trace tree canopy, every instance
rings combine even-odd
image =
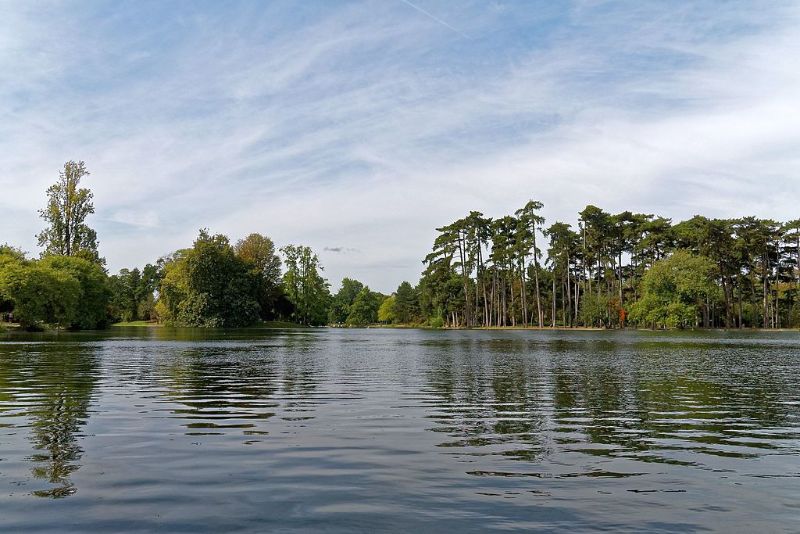
[[[322,325],[326,323],[329,314],[330,298],[329,284],[321,275],[322,267],[317,256],[309,247],[300,245],[288,245],[280,249],[284,255],[284,262],[286,269],[283,279],[284,289],[294,309],[292,316],[298,323],[308,325]]]
[[[273,320],[285,313],[291,306],[283,290],[281,270],[281,261],[273,242],[269,237],[257,233],[253,233],[235,243],[235,254],[248,265],[251,274],[255,281],[256,293],[256,299],[260,308],[260,317],[264,320]]]
[[[342,280],[340,288],[331,300],[328,322],[331,324],[344,324],[349,316],[351,307],[364,286],[361,282],[346,277]]]
[[[254,324],[258,319],[260,307],[257,299],[257,281],[252,275],[248,264],[237,256],[227,237],[219,234],[213,236],[206,230],[201,230],[192,248],[180,251],[164,265],[164,274],[160,287],[160,296],[156,309],[159,318],[168,324],[179,326],[208,327],[239,327]]]
[[[683,253],[709,261],[715,267],[713,281],[716,290],[707,294],[701,325],[713,327],[763,327],[800,326],[800,268],[800,223],[792,221],[785,223],[751,217],[732,219],[710,219],[699,215],[675,225],[666,217],[628,211],[613,214],[591,204],[578,213],[577,227],[559,220],[547,226],[539,214],[542,204],[532,200],[513,214],[492,219],[476,212],[439,228],[430,254],[423,260],[425,267],[419,284],[418,303],[424,323],[443,322],[452,327],[533,325],[623,327],[632,319],[637,326],[647,323],[640,312],[646,304],[635,306],[645,295],[644,277],[660,261],[677,254],[676,262],[685,260]],[[547,256],[540,262],[539,233],[548,240]],[[669,324],[688,325],[685,314]]]
[[[83,161],[68,161],[47,191],[47,204],[40,214],[48,225],[37,237],[43,253],[37,261],[10,245],[0,245],[0,315],[25,327],[97,328],[114,321],[156,320],[176,326],[239,327],[274,320],[287,320],[306,325],[368,325],[374,323],[457,327],[585,326],[610,328],[632,326],[664,328],[680,327],[773,328],[800,327],[800,220],[781,222],[749,216],[721,220],[698,215],[677,223],[663,216],[627,211],[612,213],[590,204],[576,214],[575,222],[545,221],[542,201],[530,200],[511,214],[489,217],[475,210],[437,229],[430,253],[424,259],[419,283],[401,282],[390,297],[374,291],[358,280],[345,278],[333,296],[318,256],[309,246],[289,244],[279,249],[268,236],[254,232],[232,244],[228,237],[202,230],[190,248],[179,250],[141,268],[126,268],[108,277],[98,251],[96,233],[85,221],[94,212],[93,195],[80,181],[89,174]]]
[[[79,256],[94,261],[99,261],[96,232],[85,223],[87,216],[94,213],[93,194],[89,189],[80,187],[81,179],[89,174],[84,162],[67,161],[59,174],[58,180],[47,189],[47,207],[38,212],[48,225],[37,237],[39,246],[44,247],[43,255]]]
[[[715,283],[718,271],[716,265],[707,257],[694,255],[686,251],[678,250],[668,257],[657,261],[645,274],[641,283],[641,298],[631,306],[630,321],[641,325],[662,328],[680,328],[707,325],[708,321],[710,299],[715,296],[717,289]]]
[[[109,292],[106,283],[106,275],[100,266],[83,258],[60,256],[48,256],[41,260],[28,260],[23,257],[0,254],[0,275],[0,299],[22,327],[30,329],[39,328],[47,324],[70,329],[92,329],[105,326],[107,322],[107,307]]]

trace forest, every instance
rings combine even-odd
[[[542,215],[543,203],[532,199],[511,214],[492,219],[476,211],[438,228],[429,254],[421,262],[421,277],[415,286],[404,280],[390,296],[377,292],[357,280],[345,278],[333,294],[317,255],[308,246],[289,244],[278,248],[269,237],[255,232],[236,241],[202,228],[192,245],[144,265],[109,275],[98,249],[97,234],[85,221],[94,211],[92,191],[79,185],[88,172],[84,162],[68,161],[47,193],[46,207],[39,212],[46,226],[38,236],[41,255],[35,259],[10,244],[0,245],[0,316],[5,324],[32,330],[46,328],[91,329],[138,321],[172,326],[232,328],[279,322],[310,326],[413,326],[437,328],[525,327],[546,328],[795,328],[800,326],[800,220],[782,222],[750,216],[732,219],[709,218],[699,215],[678,223],[658,215],[626,211],[614,214],[590,204],[577,214],[575,225],[558,220],[548,224]]]

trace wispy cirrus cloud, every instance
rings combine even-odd
[[[800,137],[800,15],[796,3],[702,2],[689,4],[624,2],[469,2],[461,4],[414,0],[423,13],[403,2],[175,4],[0,4],[0,70],[15,74],[0,79],[0,209],[9,216],[1,237],[33,250],[43,192],[66,159],[85,159],[92,173],[86,183],[95,191],[101,251],[113,269],[143,263],[189,243],[201,226],[239,238],[253,231],[265,232],[279,243],[306,243],[318,250],[333,284],[346,275],[388,292],[402,279],[416,280],[436,228],[474,208],[495,216],[513,211],[531,197],[545,201],[548,220],[571,220],[587,202],[612,210],[632,209],[680,218],[699,212],[722,216],[744,213],[795,219]]]

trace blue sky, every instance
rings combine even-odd
[[[95,192],[96,213],[91,219],[111,271],[142,264],[189,244],[202,226],[237,239],[253,231],[269,235],[279,244],[310,244],[318,253],[334,287],[344,275],[358,278],[377,290],[392,291],[402,279],[417,280],[437,227],[476,209],[494,217],[513,212],[532,197],[544,202],[547,221],[572,221],[588,202],[614,212],[628,209],[681,219],[699,213],[715,216],[750,214],[786,220],[800,217],[800,6],[797,2],[432,1],[318,2],[25,2],[0,0],[0,238],[35,253],[45,190],[67,159],[85,160],[92,174],[84,183]]]

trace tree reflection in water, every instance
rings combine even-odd
[[[35,452],[27,458],[34,464],[31,471],[35,478],[47,482],[48,487],[31,491],[34,496],[50,498],[61,498],[74,494],[77,489],[69,477],[81,467],[80,461],[83,453],[81,442],[81,430],[88,418],[89,408],[98,378],[98,362],[93,347],[78,344],[64,345],[52,345],[42,344],[34,351],[24,349],[4,354],[3,364],[0,368],[0,382],[7,411],[26,418],[31,429],[29,439]]]
[[[279,410],[288,413],[282,418],[310,419],[313,403],[312,396],[319,378],[314,355],[309,350],[309,341],[301,338],[290,337],[279,341],[250,344],[239,343],[203,345],[183,350],[158,369],[157,376],[166,382],[166,403],[179,402],[183,407],[171,408],[172,415],[183,421],[187,435],[220,435],[239,432],[244,436],[268,435],[268,431],[265,425]]]
[[[771,372],[767,365],[752,373],[742,361],[749,357],[746,351],[732,351],[727,347],[693,343],[675,343],[665,352],[663,343],[619,343],[611,340],[571,341],[558,340],[534,342],[522,339],[482,339],[477,336],[470,339],[430,341],[425,344],[430,357],[426,371],[429,415],[438,425],[432,429],[452,437],[438,445],[459,456],[501,455],[528,463],[531,469],[544,462],[552,453],[572,451],[595,457],[706,467],[703,458],[754,458],[781,446],[765,438],[767,429],[787,425],[787,406],[780,394],[792,389],[785,381],[785,373]]]

